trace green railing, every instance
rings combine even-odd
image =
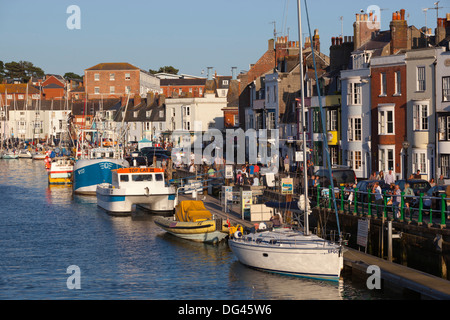
[[[391,195],[384,192],[382,199],[376,199],[376,197],[371,191],[365,192],[360,191],[356,188],[352,189],[339,188],[335,187],[336,204],[340,213],[349,214],[362,217],[382,218],[389,219],[400,222],[410,223],[414,222],[420,225],[424,224],[424,216],[428,226],[438,225],[442,228],[446,226],[447,220],[450,216],[450,205],[447,210],[447,200],[450,200],[444,193],[438,197],[432,197],[426,196],[422,193],[418,196],[406,196],[402,191],[400,196],[396,195]],[[329,196],[332,191],[331,187],[323,188],[318,186],[309,190],[312,190],[311,200],[314,201],[317,208],[332,210],[332,197]],[[394,202],[395,198],[400,198],[400,202]],[[424,203],[425,198],[429,205],[425,206]]]

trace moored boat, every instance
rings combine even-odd
[[[220,218],[214,219],[210,211],[206,209],[202,201],[187,200],[181,202],[176,207],[175,217],[165,217],[159,216],[154,219],[155,224],[157,225],[167,232],[173,235],[181,238],[198,242],[216,243],[225,239],[228,235],[228,224]]]
[[[299,231],[288,228],[278,228],[280,229],[267,230],[243,235],[239,232],[235,235],[231,236],[228,242],[229,246],[240,262],[245,265],[253,268],[274,273],[296,276],[322,280],[338,281],[343,267],[343,256],[342,247],[338,244],[321,238],[313,234],[306,235]]]
[[[27,149],[21,149],[19,152],[19,158],[26,158],[31,159],[32,157],[32,153]]]
[[[175,188],[172,186],[166,186],[164,179],[164,171],[160,168],[138,167],[131,167],[112,170],[112,182],[99,184],[96,188],[97,201],[97,205],[106,210],[113,213],[130,213],[133,209],[133,205],[139,205],[155,213],[168,214],[173,214],[175,195]]]
[[[74,163],[73,184],[73,189],[76,194],[96,195],[96,189],[98,184],[107,183],[112,183],[112,170],[129,167],[129,163],[123,158],[123,151],[115,148],[95,148],[89,150],[89,155],[85,158],[81,158]]]
[[[18,159],[19,157],[19,155],[17,151],[13,150],[9,150],[5,152],[4,151],[2,158],[5,159]]]
[[[41,152],[37,151],[37,152],[32,153],[32,159],[35,160],[45,160],[45,159],[47,155],[45,152]]]
[[[72,184],[73,168],[73,160],[69,157],[62,156],[64,157],[55,157],[51,159],[49,163],[48,178],[48,184]]]

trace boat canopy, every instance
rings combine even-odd
[[[202,201],[197,200],[187,200],[179,203],[176,208],[176,220],[184,222],[193,222],[212,219],[212,215],[205,207]]]

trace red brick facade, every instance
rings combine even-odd
[[[393,172],[399,174],[403,171],[401,167],[402,163],[401,151],[402,147],[402,142],[406,140],[406,105],[407,101],[406,96],[406,65],[395,65],[397,66],[376,67],[372,67],[371,72],[371,125],[372,137],[371,141],[372,149],[372,166],[373,170],[379,170],[379,146],[386,145],[395,145],[395,160]],[[379,131],[379,107],[394,105],[394,134],[380,134]],[[386,95],[381,95],[381,75],[383,72],[386,77]],[[400,93],[395,92],[396,88],[395,83],[396,72],[400,72]]]
[[[96,99],[117,98],[128,95],[128,89],[130,92],[130,98],[140,94],[140,70],[138,68],[126,63],[104,63],[85,70],[85,75],[84,79],[85,87],[85,92],[89,100],[90,99]]]

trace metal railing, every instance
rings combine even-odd
[[[445,227],[447,222],[450,218],[450,208],[447,208],[447,202],[450,198],[446,198],[446,194],[442,194],[438,197],[426,196],[422,192],[417,196],[406,196],[402,191],[400,195],[392,195],[384,191],[381,199],[376,200],[375,195],[370,190],[367,192],[359,191],[358,188],[350,189],[342,187],[339,188],[335,187],[334,191],[338,210],[342,213],[355,215],[363,217],[382,218],[389,219],[400,222],[410,223],[414,222],[420,225],[427,223],[429,227],[438,224],[441,228]],[[328,196],[332,193],[331,187],[325,188],[318,186],[311,189],[310,200],[314,203],[316,208],[329,209],[333,208],[332,201],[332,197]],[[389,201],[399,197],[400,202]]]

